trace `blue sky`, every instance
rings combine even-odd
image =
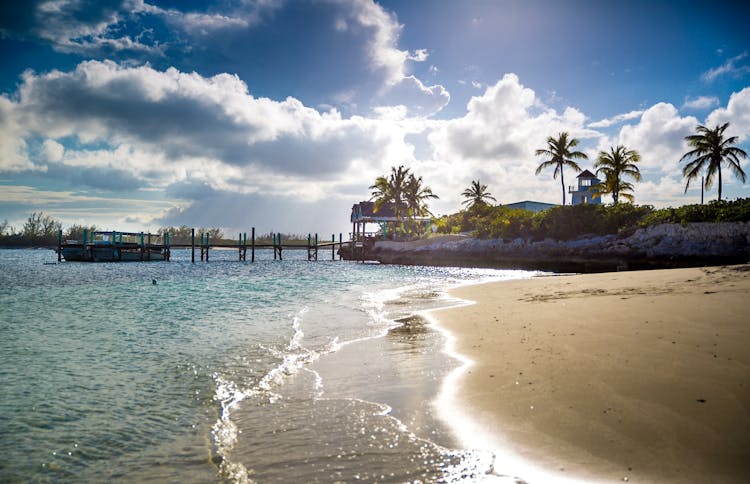
[[[371,181],[400,163],[410,167],[441,197],[430,206],[439,215],[460,209],[460,192],[478,177],[502,204],[528,199],[560,203],[561,187],[550,173],[533,175],[541,160],[533,155],[549,136],[566,130],[579,139],[591,169],[597,153],[619,143],[641,152],[644,181],[636,185],[636,202],[671,207],[700,201],[698,186],[685,192],[679,159],[686,150],[684,139],[697,125],[730,122],[729,134],[738,136],[740,146],[750,151],[750,40],[745,2],[576,1],[515,1],[229,0],[225,1],[41,0],[2,3],[0,14],[0,218],[19,228],[30,212],[42,210],[63,221],[123,230],[155,229],[162,225],[221,226],[230,234],[255,226],[261,231],[347,233],[350,205],[368,198]],[[747,185],[725,175],[725,197],[750,197]],[[574,173],[566,172],[566,184],[574,184]],[[716,186],[706,196],[716,197]]]

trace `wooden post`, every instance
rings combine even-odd
[[[279,233],[277,234],[278,240],[278,247],[279,259],[281,262],[282,258],[282,240],[281,233]]]
[[[147,246],[148,248],[146,252],[146,256],[147,260],[150,260],[151,258],[151,235],[150,231],[147,235]]]
[[[316,262],[318,259],[318,235],[316,232],[314,243],[315,241],[314,250],[314,258]]]
[[[254,262],[255,258],[255,227],[251,227],[251,262]]]
[[[58,262],[61,262],[62,257],[61,253],[62,247],[62,240],[63,234],[62,229],[58,229]]]
[[[339,236],[339,260],[343,259],[342,258],[342,254],[341,256],[343,245],[343,240],[342,233],[340,233]]]
[[[205,261],[207,262],[209,261],[209,257],[210,239],[210,233],[206,233],[206,256]]]
[[[272,237],[272,243],[274,259],[275,260],[277,259],[276,242],[276,235],[275,233],[271,233]]]
[[[332,234],[332,242],[331,246],[332,252],[332,261],[335,261],[335,234]]]
[[[165,246],[166,244],[165,253],[166,261],[170,261],[171,257],[171,245],[170,236],[169,232],[165,232]]]
[[[191,228],[191,262],[195,264],[195,228]]]
[[[240,233],[238,239],[238,260],[241,261],[242,261],[242,233]]]
[[[144,245],[145,241],[144,234],[142,231],[140,234],[140,260],[143,261],[144,255]]]

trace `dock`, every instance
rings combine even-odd
[[[252,226],[249,239],[247,233],[240,233],[236,243],[220,242],[214,242],[209,233],[197,233],[191,228],[190,243],[171,243],[170,233],[156,234],[140,232],[98,231],[84,231],[82,240],[63,240],[62,229],[58,233],[58,244],[57,248],[58,260],[92,262],[170,261],[172,249],[189,249],[191,253],[191,262],[195,263],[197,259],[203,262],[209,262],[212,249],[237,249],[238,261],[246,261],[250,251],[250,262],[255,262],[255,250],[273,249],[274,260],[283,260],[284,250],[306,250],[308,261],[318,261],[329,249],[331,260],[335,261],[338,247],[338,260],[356,258],[352,257],[342,257],[342,253],[353,256],[359,254],[363,262],[364,248],[362,242],[349,240],[344,241],[341,232],[337,240],[334,233],[329,241],[321,241],[317,234],[308,234],[306,244],[284,242],[280,233],[271,233],[272,243],[257,243],[255,230]]]

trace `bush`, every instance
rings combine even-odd
[[[704,205],[687,205],[676,208],[655,209],[649,205],[635,205],[624,203],[615,206],[586,204],[573,206],[559,206],[537,213],[520,209],[511,209],[501,206],[480,206],[442,217],[435,222],[440,233],[473,232],[475,236],[482,238],[512,239],[519,238],[538,240],[549,238],[560,240],[570,240],[589,235],[605,235],[631,232],[638,228],[664,223],[725,222],[750,222],[750,199],[746,198],[733,201],[714,201]]]

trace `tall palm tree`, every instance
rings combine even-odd
[[[547,143],[547,148],[536,150],[535,155],[549,157],[550,159],[541,163],[537,168],[535,174],[539,175],[543,169],[554,167],[553,178],[556,179],[559,173],[561,180],[563,206],[566,202],[564,176],[563,170],[566,165],[578,172],[583,171],[573,159],[587,159],[587,155],[579,151],[571,151],[578,145],[579,140],[575,138],[568,139],[568,132],[563,132],[558,134],[558,138],[548,137],[546,141]]]
[[[634,150],[628,150],[625,146],[619,145],[616,147],[611,147],[610,152],[601,151],[594,166],[597,170],[597,175],[604,174],[604,182],[597,186],[597,195],[612,193],[614,205],[618,205],[620,196],[632,202],[634,198],[632,194],[626,192],[633,191],[633,184],[628,182],[623,179],[625,176],[630,177],[635,181],[641,181],[641,175],[636,163],[640,161],[640,156],[638,152]]]
[[[461,204],[468,205],[469,210],[475,206],[487,205],[489,200],[496,201],[492,194],[487,191],[487,185],[481,184],[479,180],[472,180],[470,187],[463,191],[462,196],[467,199],[463,201]]]
[[[708,191],[712,185],[715,177],[718,173],[718,200],[721,201],[722,193],[722,178],[721,163],[726,162],[730,169],[744,184],[747,178],[741,167],[740,158],[747,158],[747,152],[733,145],[737,140],[736,136],[724,138],[724,132],[730,124],[728,122],[709,130],[706,126],[700,125],[696,128],[697,134],[686,136],[685,140],[692,149],[683,155],[679,162],[688,159],[695,158],[683,167],[683,175],[687,180],[685,193],[688,189],[691,181],[697,179],[700,173],[706,168],[705,187]]]
[[[423,186],[423,182],[422,177],[416,177],[412,174],[410,174],[405,186],[404,197],[410,217],[423,217],[431,214],[427,207],[426,200],[440,198],[432,192],[431,188],[427,186]]]

